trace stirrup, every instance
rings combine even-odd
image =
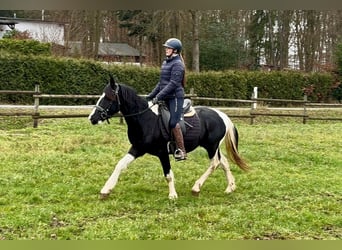
[[[176,149],[174,153],[174,157],[176,161],[186,160],[187,156],[186,157],[186,153],[185,153],[180,149]]]

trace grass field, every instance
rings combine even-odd
[[[230,195],[224,194],[226,184],[223,171],[218,169],[206,182],[199,197],[191,196],[191,188],[195,181],[209,166],[205,151],[200,148],[189,154],[189,160],[182,162],[171,161],[176,179],[176,187],[179,197],[176,201],[168,201],[168,188],[157,158],[147,155],[137,160],[121,175],[118,184],[107,201],[98,200],[98,194],[119,159],[127,152],[129,145],[126,135],[126,126],[119,124],[118,119],[113,119],[110,125],[93,126],[85,119],[42,120],[38,128],[33,130],[31,118],[0,118],[0,239],[342,239],[341,205],[342,201],[342,122],[310,122],[305,125],[295,119],[270,121],[249,125],[247,121],[235,120],[240,136],[240,152],[253,169],[250,173],[244,173],[236,165],[230,165],[238,188]]]

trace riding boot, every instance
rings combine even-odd
[[[177,148],[174,153],[174,156],[177,161],[181,160],[185,160],[187,157],[186,151],[184,145],[183,135],[179,124],[177,123],[176,127],[171,129],[174,136],[175,141],[177,146]]]

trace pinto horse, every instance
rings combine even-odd
[[[168,147],[170,139],[163,135],[163,123],[159,122],[162,118],[145,99],[138,95],[135,90],[128,86],[120,83],[116,83],[111,75],[110,81],[104,89],[103,93],[93,110],[89,116],[90,121],[94,125],[109,119],[116,113],[121,112],[127,124],[128,130],[128,136],[131,146],[128,152],[117,164],[113,172],[103,187],[100,193],[100,199],[107,198],[116,185],[122,170],[126,169],[131,162],[147,153],[158,157],[162,165],[164,176],[168,184],[169,190],[169,199],[176,199],[178,197],[175,187],[175,178],[171,166],[169,156],[170,152]],[[210,162],[209,168],[204,173],[195,183],[192,188],[193,195],[199,195],[201,187],[212,172],[220,165],[223,169],[228,183],[225,193],[229,193],[235,190],[235,180],[230,170],[228,160],[220,151],[220,145],[224,141],[229,159],[236,164],[243,170],[247,171],[249,168],[247,164],[238,152],[238,132],[232,122],[226,114],[215,109],[204,107],[194,107],[195,119],[187,121],[188,126],[187,131],[184,135],[184,142],[187,153],[192,151],[199,146],[206,149]],[[185,123],[187,119],[185,116]]]

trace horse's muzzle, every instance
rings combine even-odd
[[[92,125],[94,125],[98,124],[98,121],[91,119],[90,121]]]

